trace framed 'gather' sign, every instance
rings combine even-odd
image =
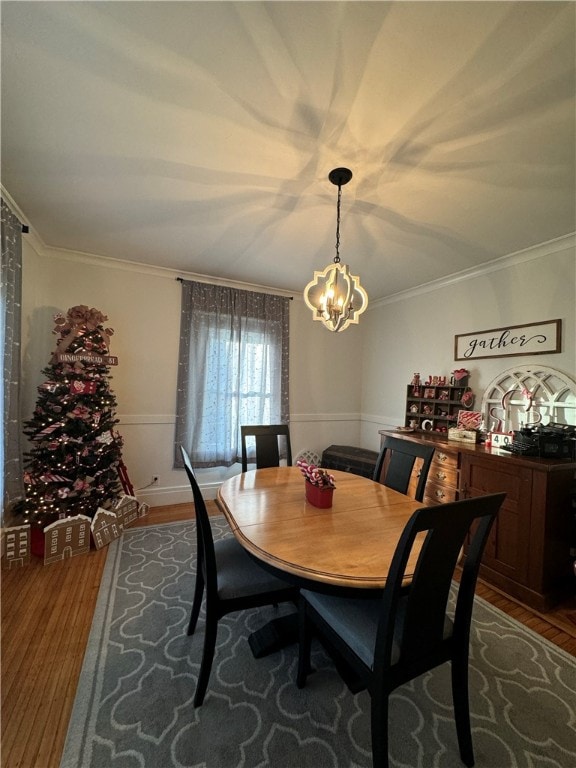
[[[463,360],[557,353],[561,352],[561,319],[556,319],[523,325],[511,326],[464,334],[456,335],[454,360]]]

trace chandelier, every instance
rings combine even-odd
[[[327,329],[336,332],[342,331],[353,323],[358,323],[360,314],[366,310],[368,303],[368,297],[357,276],[350,274],[348,265],[342,264],[339,256],[340,235],[341,187],[349,182],[353,174],[348,168],[336,168],[329,173],[328,179],[338,187],[337,206],[336,253],[333,262],[322,271],[315,271],[313,280],[309,282],[304,291],[304,300],[313,313],[313,319],[321,321]]]

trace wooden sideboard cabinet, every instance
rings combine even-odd
[[[459,452],[438,446],[434,453],[424,494],[424,504],[438,504],[454,501],[458,498],[459,484],[460,458]]]
[[[435,451],[423,501],[428,504],[444,503],[453,500],[504,491],[507,495],[494,526],[482,560],[480,575],[482,579],[518,600],[540,611],[545,611],[564,597],[573,593],[576,586],[570,549],[572,507],[571,500],[576,478],[576,461],[517,456],[485,447],[447,441],[445,437],[419,433],[402,433],[382,430],[380,435],[390,434],[403,439],[435,444]]]

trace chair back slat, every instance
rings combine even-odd
[[[280,454],[279,443],[277,435],[269,435],[260,435],[256,440],[256,462],[257,468],[262,468],[274,466],[279,466],[280,460]]]
[[[241,426],[242,457],[242,472],[248,471],[248,463],[252,463],[252,458],[248,456],[248,438],[254,437],[255,442],[255,457],[256,469],[279,466],[281,458],[285,456],[289,467],[292,463],[292,459],[289,426],[284,424],[277,425],[247,425]]]
[[[385,436],[375,468],[373,479],[404,494],[408,493],[415,463],[419,459],[420,467],[414,497],[418,502],[423,500],[425,487],[434,453],[434,445],[419,443],[390,436]]]

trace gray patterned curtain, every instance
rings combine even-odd
[[[21,438],[19,415],[20,345],[21,329],[21,275],[22,271],[21,246],[22,225],[3,200],[1,200],[1,265],[0,318],[0,346],[2,350],[3,366],[2,393],[0,398],[3,420],[3,435],[0,453],[2,461],[1,487],[2,495],[2,521],[11,504],[23,497]]]
[[[289,423],[288,375],[289,353],[289,298],[191,281],[182,281],[182,305],[177,398],[174,466],[183,467],[179,446],[184,445],[196,467],[230,466],[240,461],[240,425]]]

